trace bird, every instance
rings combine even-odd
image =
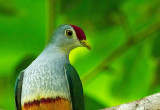
[[[63,24],[56,28],[48,44],[40,54],[26,69],[22,70],[18,76],[17,77],[15,85],[15,102],[16,110],[85,110],[84,103],[83,89],[82,84],[80,78],[76,70],[70,63],[69,59],[69,55],[72,50],[77,47],[85,47],[91,51],[91,47],[89,43],[87,42],[85,33],[84,32],[81,28],[75,25],[71,25]]]

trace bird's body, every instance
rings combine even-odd
[[[79,27],[67,25],[61,25],[56,31],[53,36],[54,36],[52,41],[36,59],[22,72],[21,73],[17,79],[17,81],[15,91],[15,97],[17,110],[84,110],[83,90],[82,87],[81,82],[77,73],[75,69],[70,65],[69,58],[69,54],[72,49],[76,47],[81,46],[79,41],[78,40],[77,34],[75,30],[78,29],[78,32],[81,32],[83,30],[79,30]],[[83,41],[82,37],[79,36]],[[82,45],[88,45],[86,44],[82,43],[84,44]]]
[[[56,99],[64,100],[64,102],[68,103],[68,106],[71,106],[71,101],[68,87],[64,72],[64,68],[65,64],[69,63],[69,61],[68,56],[63,53],[53,46],[53,50],[51,51],[47,49],[43,52],[41,54],[24,72],[24,77],[22,89],[22,97],[21,99],[22,105],[32,105],[30,103],[36,99],[38,100],[36,101],[41,101],[41,99],[50,100],[51,100],[51,98],[56,101],[59,101]],[[26,106],[24,106],[24,110],[26,110],[25,107]],[[72,107],[67,107],[70,108]],[[71,109],[66,109],[69,110]]]

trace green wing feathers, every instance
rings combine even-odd
[[[15,89],[15,100],[16,106],[16,110],[21,110],[21,94],[23,79],[24,71],[22,71],[19,75],[16,80]]]
[[[69,64],[66,64],[65,67],[65,73],[68,83],[70,91],[70,93],[72,104],[72,109],[75,110],[84,110],[84,103],[83,90],[81,81],[77,72],[73,66]]]

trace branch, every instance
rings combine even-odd
[[[133,36],[130,36],[128,40],[121,46],[112,53],[107,57],[98,65],[87,73],[86,74],[86,75],[82,77],[82,83],[84,84],[93,78],[97,75],[102,71],[108,69],[108,66],[115,60],[128,50],[130,49],[128,48],[130,48],[141,41],[145,40],[146,38],[151,37],[152,34],[157,32],[158,30],[159,32],[160,26],[160,22],[155,22],[157,23],[153,23],[150,27],[144,29],[140,32]]]
[[[160,110],[160,93],[158,93],[153,95],[152,95],[139,100],[128,103],[113,107],[104,109],[101,110]]]

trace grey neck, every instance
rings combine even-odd
[[[69,52],[62,51],[62,49],[61,49],[55,45],[53,44],[49,44],[39,56],[39,58],[40,56],[43,61],[43,59],[48,60],[46,59],[51,60],[60,59],[67,60],[69,63]]]
[[[51,44],[47,46],[44,50],[32,63],[29,67],[29,68],[36,67],[39,65],[43,65],[47,64],[48,66],[48,64],[53,66],[54,64],[58,64],[63,65],[67,63],[71,63],[69,61],[69,52],[68,54],[63,52],[64,51],[62,51],[56,46],[52,44]]]

